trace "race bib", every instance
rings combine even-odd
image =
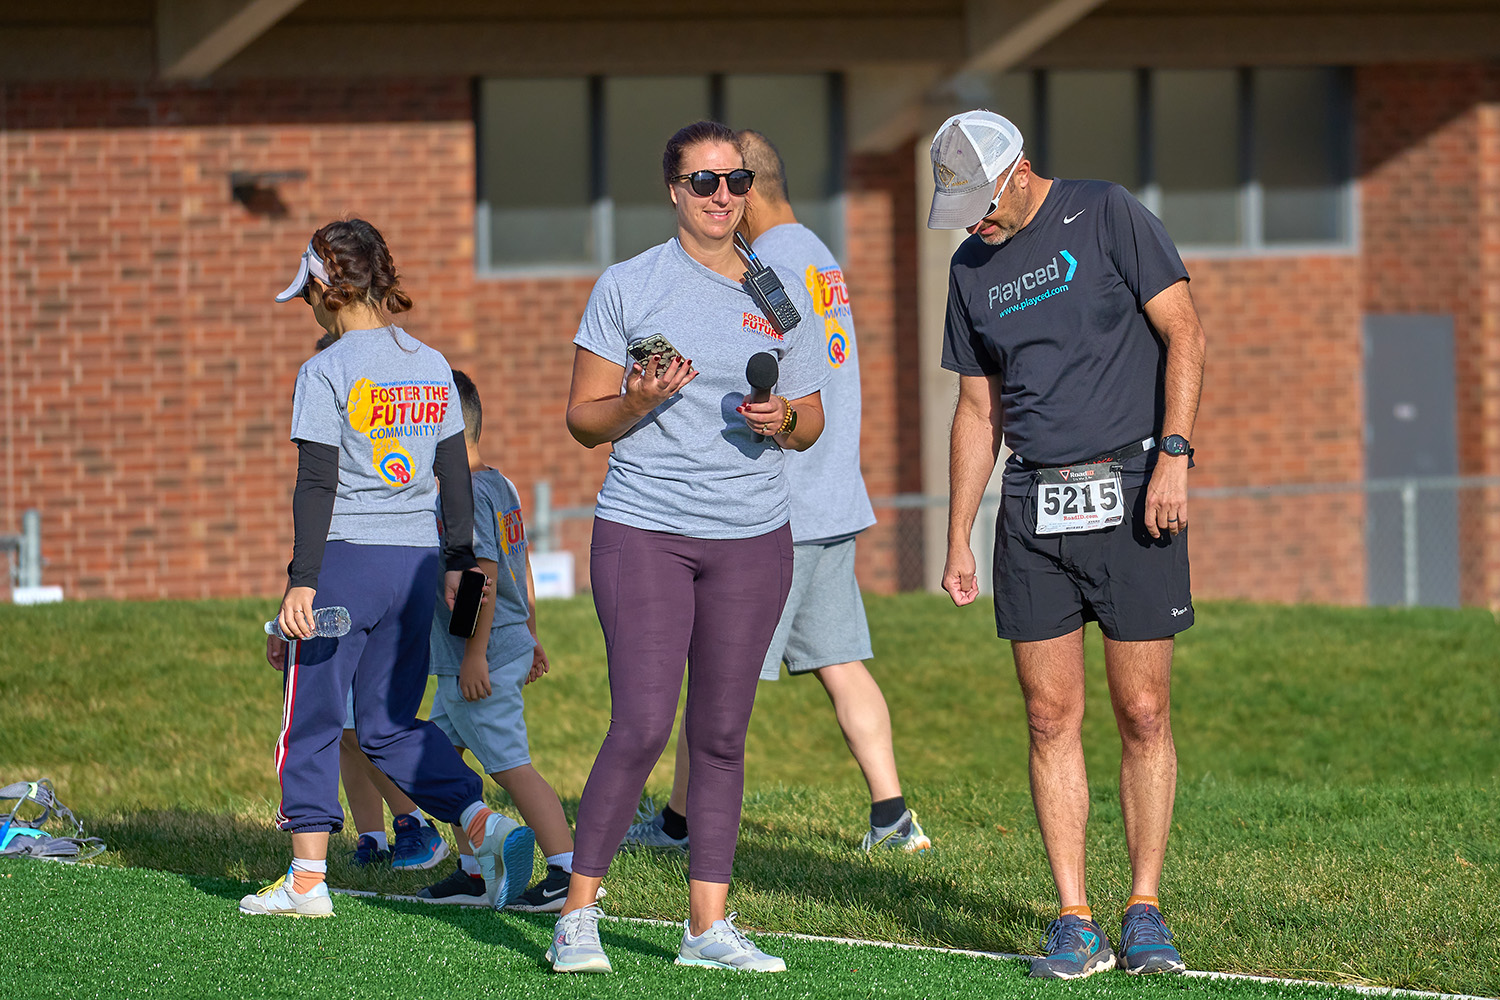
[[[1117,463],[1100,462],[1063,467],[1037,469],[1035,473],[1038,486],[1037,501],[1036,535],[1093,531],[1121,524],[1124,517],[1124,493],[1121,482],[1121,468]]]

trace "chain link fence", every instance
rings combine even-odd
[[[1335,483],[1195,488],[1190,495],[1194,593],[1201,598],[1237,598],[1275,602],[1386,606],[1500,605],[1500,477],[1426,477]],[[947,496],[903,494],[872,499],[879,523],[860,537],[860,577],[864,587],[884,591],[939,590],[946,547]],[[572,553],[579,587],[586,589],[592,506],[552,507],[547,483],[538,483],[529,529],[533,552],[563,551]],[[989,590],[998,495],[986,494],[976,520],[972,544],[982,589]]]

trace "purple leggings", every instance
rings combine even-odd
[[[611,724],[581,797],[576,828],[574,870],[585,876],[604,877],[627,832],[646,782],[670,739],[686,660],[688,681],[685,723],[691,764],[687,814],[692,837],[688,877],[704,882],[730,882],[743,798],[745,741],[760,669],[790,589],[793,559],[789,526],[746,539],[701,539],[636,528],[596,518],[591,549],[591,585],[606,644],[612,705]]]

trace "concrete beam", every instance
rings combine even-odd
[[[846,75],[847,114],[847,140],[851,151],[857,153],[875,153],[888,152],[914,135],[933,128],[948,115],[947,102],[933,104],[929,97],[947,73],[941,63],[908,66],[862,66],[849,70]]]
[[[207,78],[297,6],[302,0],[156,0],[157,63],[159,76],[167,80],[186,80]]]
[[[1112,15],[1106,11],[1093,15],[1022,60],[1020,65],[1047,68],[1218,68],[1238,66],[1365,65],[1389,62],[1465,61],[1500,57],[1500,13],[1460,14],[1396,14],[1248,16],[1210,15],[1143,17]]]
[[[860,18],[700,18],[671,21],[601,20],[498,22],[356,22],[334,25],[299,22],[281,25],[226,64],[217,77],[274,77],[302,73],[313,64],[323,76],[356,76],[369,73],[372,65],[389,75],[563,76],[584,74],[745,72],[754,73],[819,72],[873,64],[919,64],[948,60],[961,50],[962,24],[958,17],[917,14]]]
[[[957,72],[963,74],[981,74],[1002,72],[1016,65],[1037,50],[1072,27],[1102,4],[1105,0],[967,0],[966,9],[968,56]]]

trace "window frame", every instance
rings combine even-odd
[[[1268,243],[1264,237],[1263,187],[1255,171],[1255,74],[1260,67],[1236,67],[1238,162],[1237,198],[1242,238],[1238,242],[1176,243],[1179,253],[1185,256],[1217,258],[1351,255],[1360,252],[1361,228],[1357,154],[1356,117],[1353,102],[1352,70],[1347,67],[1310,66],[1306,67],[1262,67],[1266,69],[1302,68],[1335,70],[1337,84],[1331,99],[1334,103],[1331,117],[1343,130],[1340,168],[1343,179],[1335,186],[1343,218],[1343,233],[1335,239]],[[1142,185],[1137,197],[1147,209],[1159,217],[1163,198],[1154,161],[1156,119],[1153,105],[1152,68],[1137,68],[1135,77],[1136,123]],[[1046,69],[1031,70],[1032,118],[1035,123],[1036,140],[1026,139],[1046,176],[1056,175],[1048,161],[1047,110],[1050,97]]]
[[[590,170],[590,192],[589,209],[594,229],[594,260],[529,264],[493,262],[492,244],[492,209],[485,197],[485,168],[482,137],[486,117],[482,96],[484,79],[503,79],[507,77],[475,78],[471,88],[474,130],[474,257],[476,278],[493,280],[596,277],[615,262],[614,253],[614,204],[608,179],[607,110],[604,93],[607,74],[587,75]],[[845,79],[841,72],[821,73],[829,92],[828,135],[830,161],[829,192],[826,196],[835,232],[822,237],[839,260],[847,242],[847,160]],[[709,117],[723,121],[726,74],[709,74],[684,74],[684,78],[708,79],[710,100]]]

